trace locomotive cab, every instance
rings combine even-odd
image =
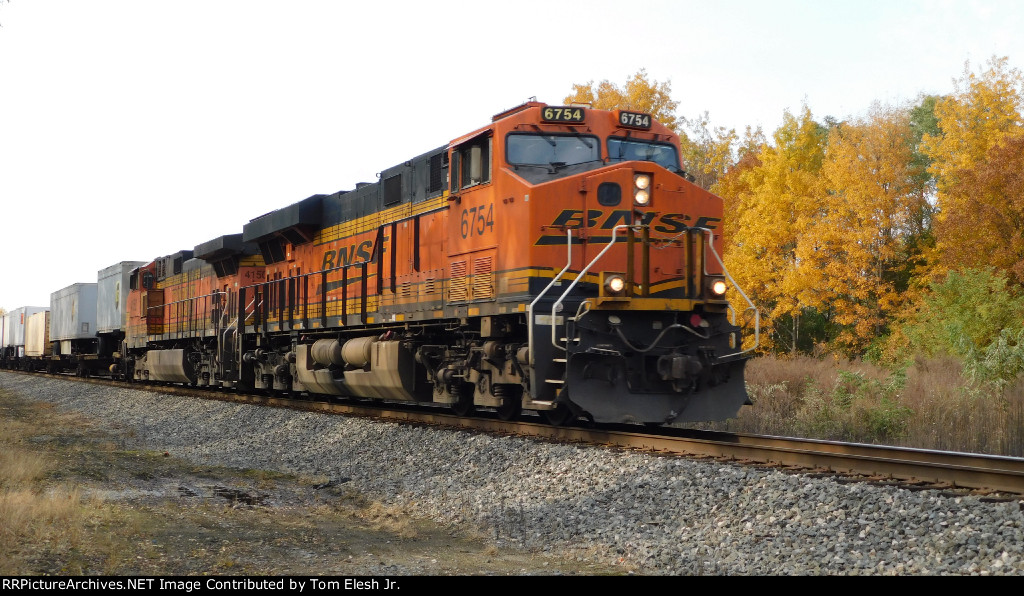
[[[717,420],[732,417],[747,400],[742,374],[746,358],[741,350],[740,328],[731,321],[725,271],[720,259],[722,201],[688,181],[680,165],[678,136],[644,113],[528,103],[496,116],[491,126],[452,142],[452,199],[458,218],[449,225],[447,253],[451,259],[452,285],[448,304],[467,304],[462,314],[489,317],[481,330],[481,342],[492,341],[491,351],[515,353],[525,374],[521,397],[523,406],[559,418],[554,412],[583,415],[600,422],[663,422]],[[508,373],[484,360],[467,374],[480,404],[479,387],[510,380]],[[521,319],[526,325],[526,338],[507,331],[488,337],[488,328],[515,329]],[[513,304],[526,318],[507,318],[508,306]],[[525,339],[525,351],[514,342]]]

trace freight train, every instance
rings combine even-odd
[[[313,196],[251,220],[241,230],[148,262],[126,261],[100,271],[97,284],[76,284],[51,295],[49,336],[29,353],[5,332],[0,365],[106,375],[134,382],[176,383],[270,393],[437,404],[464,416],[483,408],[510,420],[527,411],[557,426],[580,420],[657,424],[728,419],[746,404],[744,335],[757,342],[757,311],[727,273],[722,262],[723,200],[694,184],[681,166],[679,136],[647,114],[628,110],[600,110],[584,105],[555,106],[532,100],[494,116],[489,124],[379,173],[377,183],[359,183],[353,190]],[[87,295],[96,303],[97,323],[81,320]],[[29,312],[20,308],[3,319],[8,331]]]

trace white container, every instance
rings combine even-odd
[[[124,331],[126,323],[126,302],[129,291],[129,280],[131,272],[138,267],[146,264],[145,262],[129,261],[124,261],[98,271],[96,310],[96,331],[101,334],[114,333],[120,331]]]
[[[4,338],[4,346],[19,347],[19,356],[22,354],[25,343],[25,328],[28,317],[34,314],[46,311],[47,307],[35,307],[28,306],[24,307],[20,307],[11,311],[4,316],[3,330]]]
[[[59,290],[51,295],[51,318],[50,335],[51,341],[59,341],[96,338],[97,288],[97,283],[78,283]]]
[[[49,356],[52,352],[49,339],[50,319],[50,311],[44,311],[30,315],[27,319],[25,330],[25,355],[31,357]]]

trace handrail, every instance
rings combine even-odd
[[[567,351],[567,348],[558,345],[557,340],[555,323],[556,312],[566,297],[580,280],[582,279],[589,270],[616,242],[617,230],[631,227],[627,224],[619,224],[612,228],[612,234],[609,242],[598,254],[594,259],[583,268],[572,282],[553,305],[552,310],[552,345],[556,348]]]
[[[727,356],[735,356],[744,354],[753,351],[759,346],[760,322],[760,314],[758,309],[736,282],[727,269],[722,259],[715,249],[713,244],[714,238],[714,233],[711,229],[700,227],[698,229],[709,234],[709,240],[707,244],[715,258],[721,266],[724,275],[725,275],[747,303],[748,307],[743,312],[754,310],[755,330],[755,340],[754,345],[750,348]]]
[[[527,326],[528,332],[529,360],[529,364],[531,372],[531,390],[535,390],[536,384],[534,363],[535,359],[533,332],[534,322],[534,308],[541,298],[558,282],[571,266],[572,262],[572,229],[567,229],[567,264],[535,298],[528,307],[528,322]],[[552,317],[551,325],[554,332],[554,317]]]
[[[225,327],[225,330],[233,328],[237,329],[237,325],[239,321],[239,317],[235,316],[234,320]],[[249,307],[253,306],[256,301],[256,296],[254,296],[252,301],[247,304],[243,310],[243,312],[248,312]],[[248,320],[250,315],[246,314],[245,320]]]

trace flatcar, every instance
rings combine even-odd
[[[216,386],[251,391],[436,404],[466,415],[479,408],[492,409],[505,420],[529,411],[556,425],[584,418],[599,423],[664,423],[721,420],[734,416],[748,401],[744,382],[745,334],[758,334],[756,312],[722,264],[723,200],[694,184],[681,167],[679,136],[646,113],[528,102],[494,116],[489,124],[381,172],[376,182],[359,184],[352,190],[312,196],[247,222],[240,231],[135,267],[129,275],[123,341],[111,370],[133,380]]]

